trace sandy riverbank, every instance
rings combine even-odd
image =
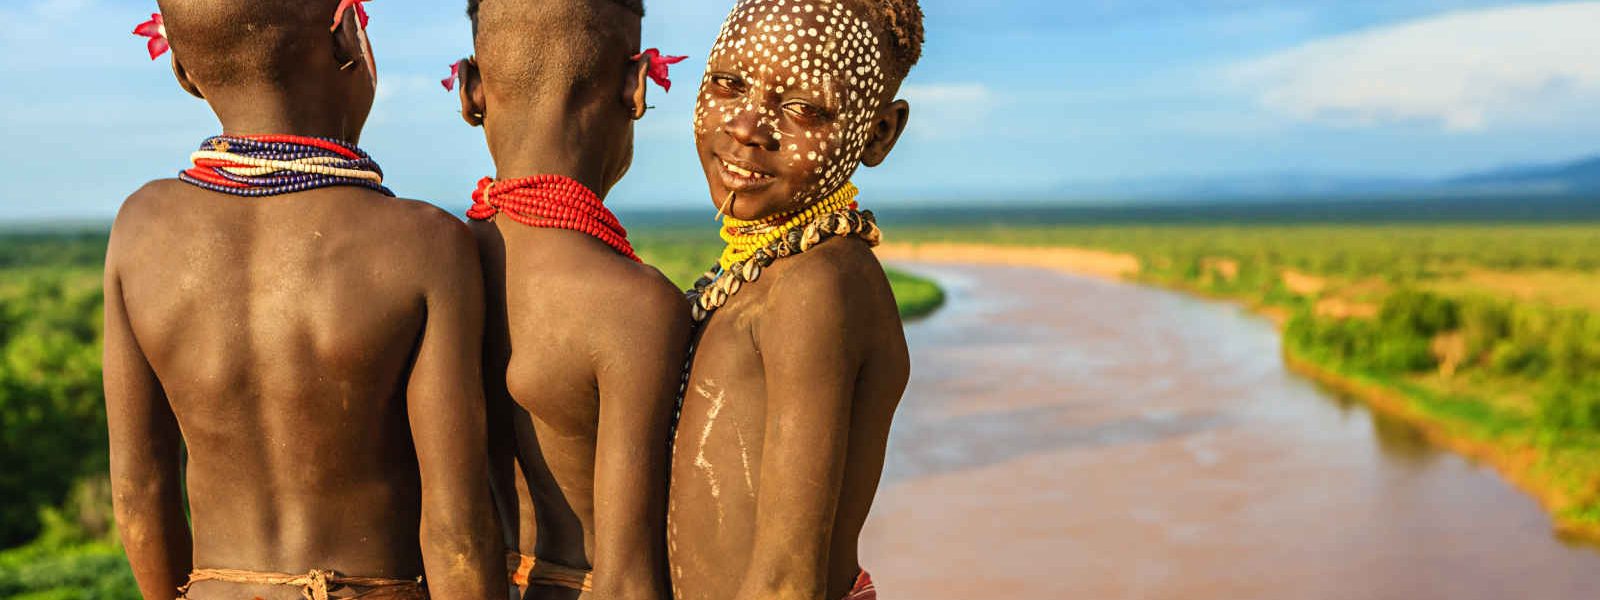
[[[1062,247],[1001,246],[997,245],[956,243],[924,243],[920,244],[888,243],[877,248],[877,255],[886,260],[902,260],[942,264],[964,264],[1038,267],[1076,274],[1111,279],[1125,279],[1138,275],[1140,268],[1139,260],[1132,255],[1084,248]]]

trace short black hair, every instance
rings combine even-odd
[[[482,78],[494,81],[498,93],[529,98],[538,97],[556,90],[584,90],[586,94],[602,92],[595,82],[621,80],[620,74],[632,55],[639,53],[643,0],[468,0],[468,14],[471,18],[478,65]]]
[[[242,84],[280,86],[304,74],[307,65],[315,65],[317,61],[334,62],[332,40],[327,31],[340,0],[283,1],[279,0],[220,1],[216,0],[159,0],[159,6],[175,52],[181,54],[183,67],[191,79],[201,86],[224,87]]]
[[[903,80],[920,58],[924,39],[924,15],[917,0],[859,0],[868,8],[868,12],[893,42],[886,71],[894,80]]]
[[[627,8],[642,18],[645,12],[643,4],[643,0],[611,0]],[[481,0],[467,0],[467,16],[472,20],[476,21]]]

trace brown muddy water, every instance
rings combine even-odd
[[[941,281],[950,299],[944,310],[907,328],[913,355],[913,379],[896,418],[884,482],[862,540],[863,562],[888,600],[1059,599],[1600,599],[1600,550],[1563,543],[1536,503],[1484,468],[1430,445],[1415,431],[1324,390],[1284,369],[1274,326],[1237,307],[1139,286],[1023,268],[909,264],[896,265]]]

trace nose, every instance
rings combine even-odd
[[[772,120],[762,117],[760,109],[753,107],[744,107],[739,110],[728,120],[722,126],[722,131],[742,145],[760,148],[767,151],[777,151],[780,147],[778,138],[774,134],[776,127]]]

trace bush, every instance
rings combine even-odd
[[[1593,431],[1600,430],[1600,379],[1590,379],[1575,385],[1558,385],[1550,386],[1538,397],[1538,418],[1545,427],[1561,431]]]
[[[17,600],[143,600],[120,545],[106,542],[56,548],[42,543],[0,552],[0,596]]]
[[[1460,329],[1464,337],[1467,356],[1472,357],[1482,356],[1492,351],[1498,343],[1510,335],[1510,315],[1506,303],[1486,300],[1463,303],[1460,312]]]
[[[1374,341],[1374,353],[1368,358],[1365,366],[1376,372],[1396,374],[1428,371],[1438,367],[1437,359],[1432,353],[1429,340],[1413,336],[1385,335]]]
[[[1385,298],[1379,312],[1379,320],[1385,329],[1400,334],[1409,334],[1427,339],[1439,334],[1456,329],[1460,321],[1459,308],[1456,302],[1435,294],[1406,289],[1401,289]]]
[[[104,473],[108,467],[106,427],[100,373],[100,315],[102,299],[98,271],[32,272],[8,277],[0,288],[0,463],[6,466],[0,473],[0,548],[25,542],[38,533],[40,509],[60,505],[76,482],[87,476]]]
[[[1499,373],[1538,377],[1544,372],[1549,362],[1543,348],[1538,346],[1524,346],[1509,340],[1502,340],[1495,345],[1489,355],[1489,365],[1492,370]]]

